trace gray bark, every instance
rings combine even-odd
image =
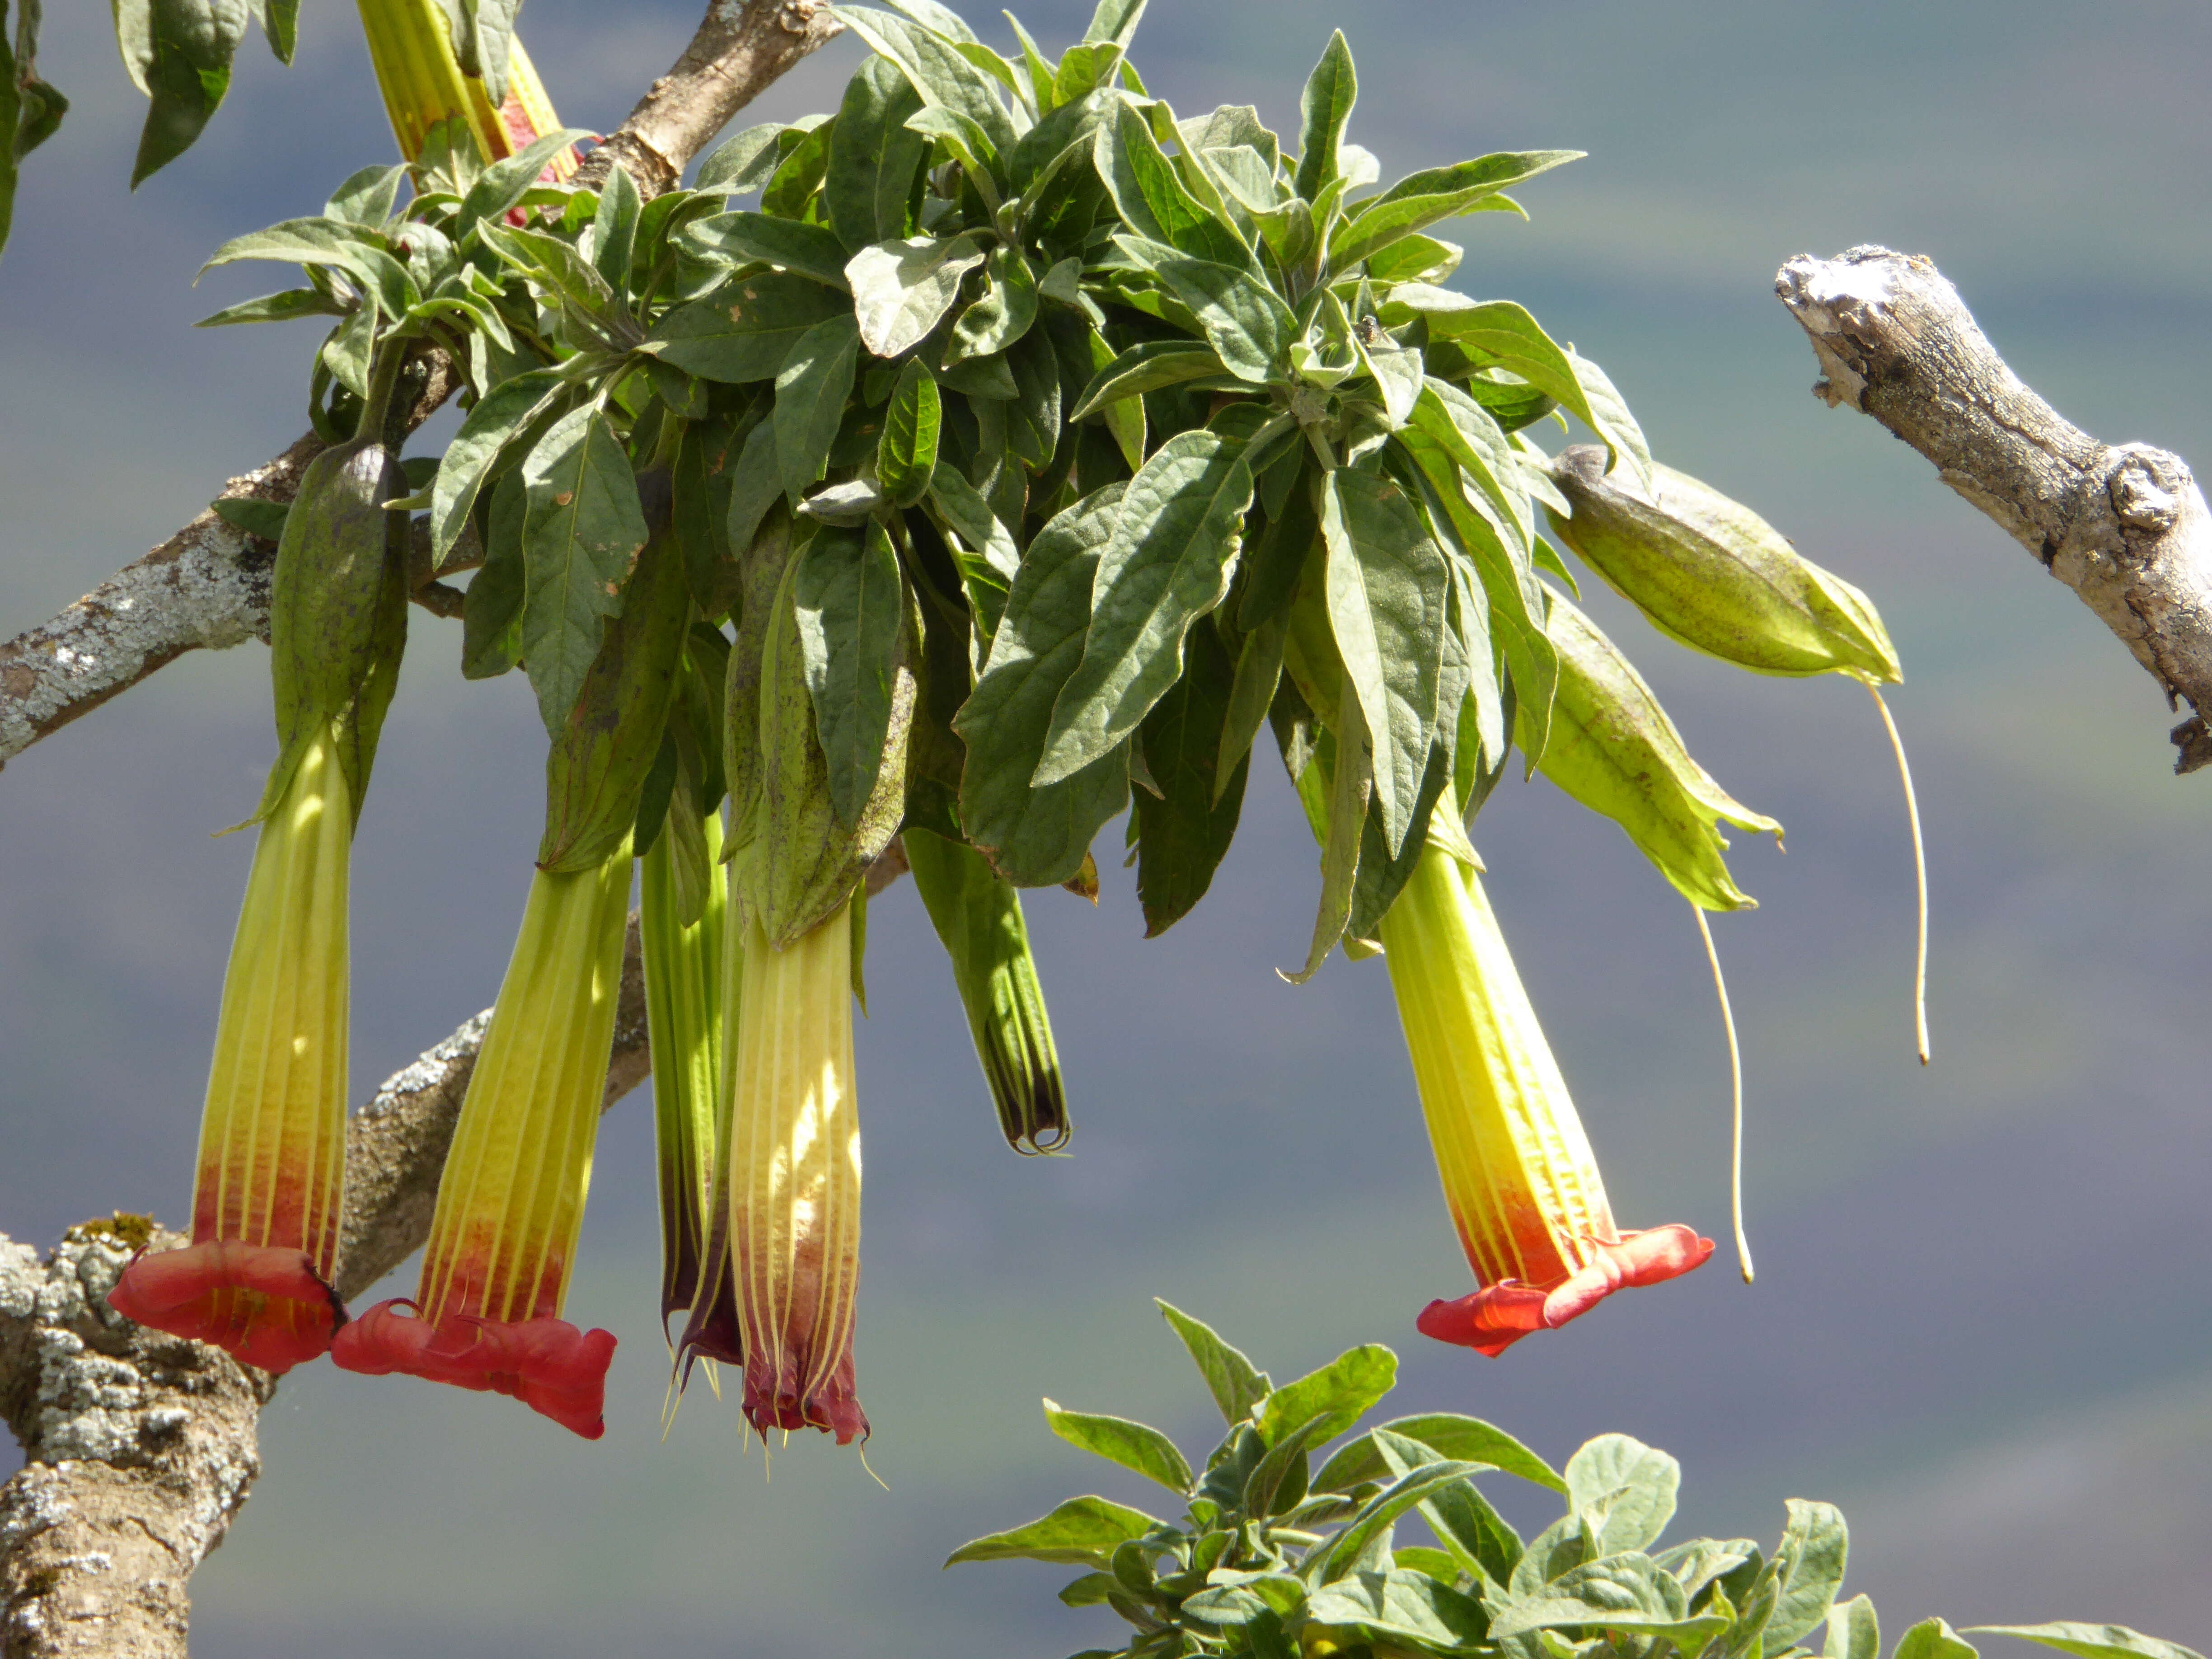
[[[2179,773],[2212,764],[2212,516],[2186,463],[2169,452],[2136,442],[2110,447],[2073,426],[2013,374],[1979,329],[1955,289],[1929,259],[1866,245],[1830,261],[1799,255],[1778,273],[1776,293],[1808,334],[1822,375],[1813,390],[1832,406],[1845,404],[1869,415],[1930,460],[1945,483],[2004,529],[2096,614],[2165,691],[2171,708],[2185,700],[2194,712],[2171,732]]]

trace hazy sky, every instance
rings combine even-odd
[[[1047,891],[1029,904],[1079,1126],[1073,1158],[1020,1163],[1000,1142],[933,937],[902,890],[872,916],[872,1018],[859,1033],[869,1182],[858,1364],[884,1490],[826,1444],[741,1454],[734,1409],[699,1391],[662,1444],[647,1103],[626,1102],[606,1123],[572,1316],[621,1334],[605,1441],[586,1446],[505,1400],[306,1370],[264,1418],[265,1479],[197,1588],[202,1644],[230,1655],[599,1655],[671,1638],[732,1655],[1056,1653],[1109,1636],[1053,1600],[1056,1569],[936,1566],[955,1545],[1084,1490],[1145,1496],[1048,1437],[1036,1399],[1152,1418],[1200,1450],[1207,1405],[1147,1298],[1158,1293],[1216,1322],[1283,1379],[1359,1340],[1389,1341],[1406,1362],[1400,1405],[1489,1416],[1553,1456],[1619,1428],[1684,1458],[1686,1528],[1773,1538],[1785,1495],[1834,1498],[1854,1522],[1853,1587],[1873,1592],[1893,1634],[1914,1619],[2113,1620],[2212,1645],[2212,1300],[2201,1212],[2212,1136],[2203,1069],[2207,781],[2172,780],[2156,690],[2080,605],[1869,420],[1817,403],[1810,350],[1770,290],[1784,258],[1875,240],[1934,256],[2026,379],[2096,434],[2212,456],[2207,228],[2212,15],[2185,3],[1637,3],[1635,0],[1373,0],[1363,6],[1154,0],[1135,58],[1183,113],[1243,101],[1294,132],[1297,85],[1338,21],[1360,64],[1354,134],[1395,174],[1506,147],[1590,151],[1521,193],[1534,221],[1466,221],[1461,288],[1516,299],[1610,370],[1663,458],[1748,501],[1881,606],[1909,673],[1892,701],[1916,761],[1935,878],[1935,1067],[1911,1062],[1911,854],[1878,720],[1856,686],[1752,681],[1675,649],[1597,592],[1590,601],[1726,787],[1789,825],[1788,855],[1744,838],[1733,864],[1763,908],[1715,922],[1745,1042],[1755,1289],[1723,1261],[1491,1362],[1419,1339],[1413,1312],[1468,1285],[1437,1194],[1382,967],[1334,964],[1303,990],[1277,980],[1310,927],[1315,854],[1278,768],[1257,767],[1237,849],[1194,915],[1149,944],[1115,860],[1099,908]],[[302,428],[309,333],[188,328],[195,317],[288,280],[271,269],[191,273],[224,237],[315,208],[344,173],[392,152],[349,7],[310,4],[291,70],[249,41],[232,95],[199,147],[132,196],[124,188],[141,112],[95,7],[51,8],[45,71],[77,101],[58,139],[31,159],[0,281],[0,635],[40,620],[157,540]],[[0,774],[0,1230],[35,1243],[118,1205],[181,1218],[215,1003],[249,845],[207,835],[249,811],[270,754],[264,652],[180,662]],[[1725,1237],[1726,1056],[1692,919],[1620,834],[1540,783],[1505,787],[1476,825],[1496,903],[1594,1136],[1625,1225],[1682,1220]],[[422,614],[356,853],[356,1095],[490,1000],[520,914],[540,809],[541,731],[520,679],[461,683],[457,628]],[[607,129],[686,39],[691,5],[532,0],[523,28],[565,119]],[[860,51],[847,40],[817,55],[744,119],[831,108]],[[1048,46],[1074,37],[1089,7],[1054,3],[1024,15]]]

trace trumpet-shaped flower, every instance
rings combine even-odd
[[[536,873],[519,936],[465,1097],[441,1186],[416,1299],[383,1303],[347,1326],[331,1348],[340,1367],[373,1375],[398,1371],[514,1397],[588,1439],[601,1436],[605,1377],[617,1342],[611,1332],[581,1330],[560,1317],[586,1194],[615,1019],[632,859],[627,838],[605,863],[574,873]]]
[[[727,1243],[741,1335],[744,1415],[758,1431],[812,1426],[834,1433],[841,1445],[867,1433],[867,1421],[855,1395],[853,1339],[859,1262],[860,1165],[852,1030],[852,944],[848,905],[780,952],[771,948],[757,921],[748,918],[735,1022],[728,1142]]]
[[[327,726],[309,743],[260,830],[224,983],[202,1126],[189,1246],[134,1261],[110,1296],[111,1306],[144,1326],[217,1344],[241,1360],[278,1374],[327,1350],[343,1315],[331,1287],[343,1185],[348,1048],[347,891],[353,817],[349,785]]]
[[[1701,1266],[1714,1245],[1680,1224],[1624,1233],[1616,1228],[1591,1148],[1474,872],[1433,842],[1423,848],[1413,877],[1381,924],[1382,943],[1447,1203],[1480,1288],[1469,1297],[1431,1302],[1417,1320],[1423,1334],[1494,1356],[1528,1333],[1565,1325],[1618,1289],[1655,1284]]]
[[[721,985],[727,892],[726,870],[719,860],[722,838],[720,812],[693,813],[706,879],[700,914],[689,926],[682,921],[676,845],[679,834],[695,833],[676,817],[684,805],[672,802],[669,821],[641,860],[641,939],[653,1071],[662,1249],[661,1317],[692,1308],[701,1285],[714,1194],[724,1062]]]
[[[515,154],[561,125],[518,35],[508,40],[505,95],[495,101],[483,79],[465,73],[455,52],[445,9],[435,0],[358,0],[361,16],[387,114],[403,154],[411,161],[421,156],[431,130],[449,119],[465,119],[481,158],[492,161]],[[573,173],[580,161],[571,146],[558,152],[544,176],[555,182]]]

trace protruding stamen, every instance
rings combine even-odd
[[[1876,704],[1897,761],[1909,818],[1914,854],[1917,897],[1917,944],[1914,994],[1917,1048],[1921,1065],[1929,1065],[1931,1053],[1926,1004],[1929,939],[1929,892],[1922,828],[1911,775],[1899,731],[1878,686],[1870,680],[1863,682]]]
[[[1747,1285],[1754,1281],[1754,1270],[1745,1228],[1742,1187],[1744,1098],[1739,1043],[1725,981],[1704,908],[1692,906],[1712,972],[1729,1047],[1733,1100],[1730,1159],[1730,1201],[1735,1241],[1743,1281]]]

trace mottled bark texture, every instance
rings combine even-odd
[[[1822,375],[1814,390],[1832,406],[1845,404],[1869,414],[1929,459],[1948,485],[2006,530],[2100,618],[2164,690],[2172,708],[2186,700],[2195,712],[2171,732],[2179,773],[2212,764],[2212,514],[2185,462],[2169,452],[2136,442],[2110,447],[2073,426],[2017,378],[1989,343],[1953,286],[1928,259],[1865,245],[1830,261],[1799,255],[1778,273],[1776,293],[1808,334]]]

